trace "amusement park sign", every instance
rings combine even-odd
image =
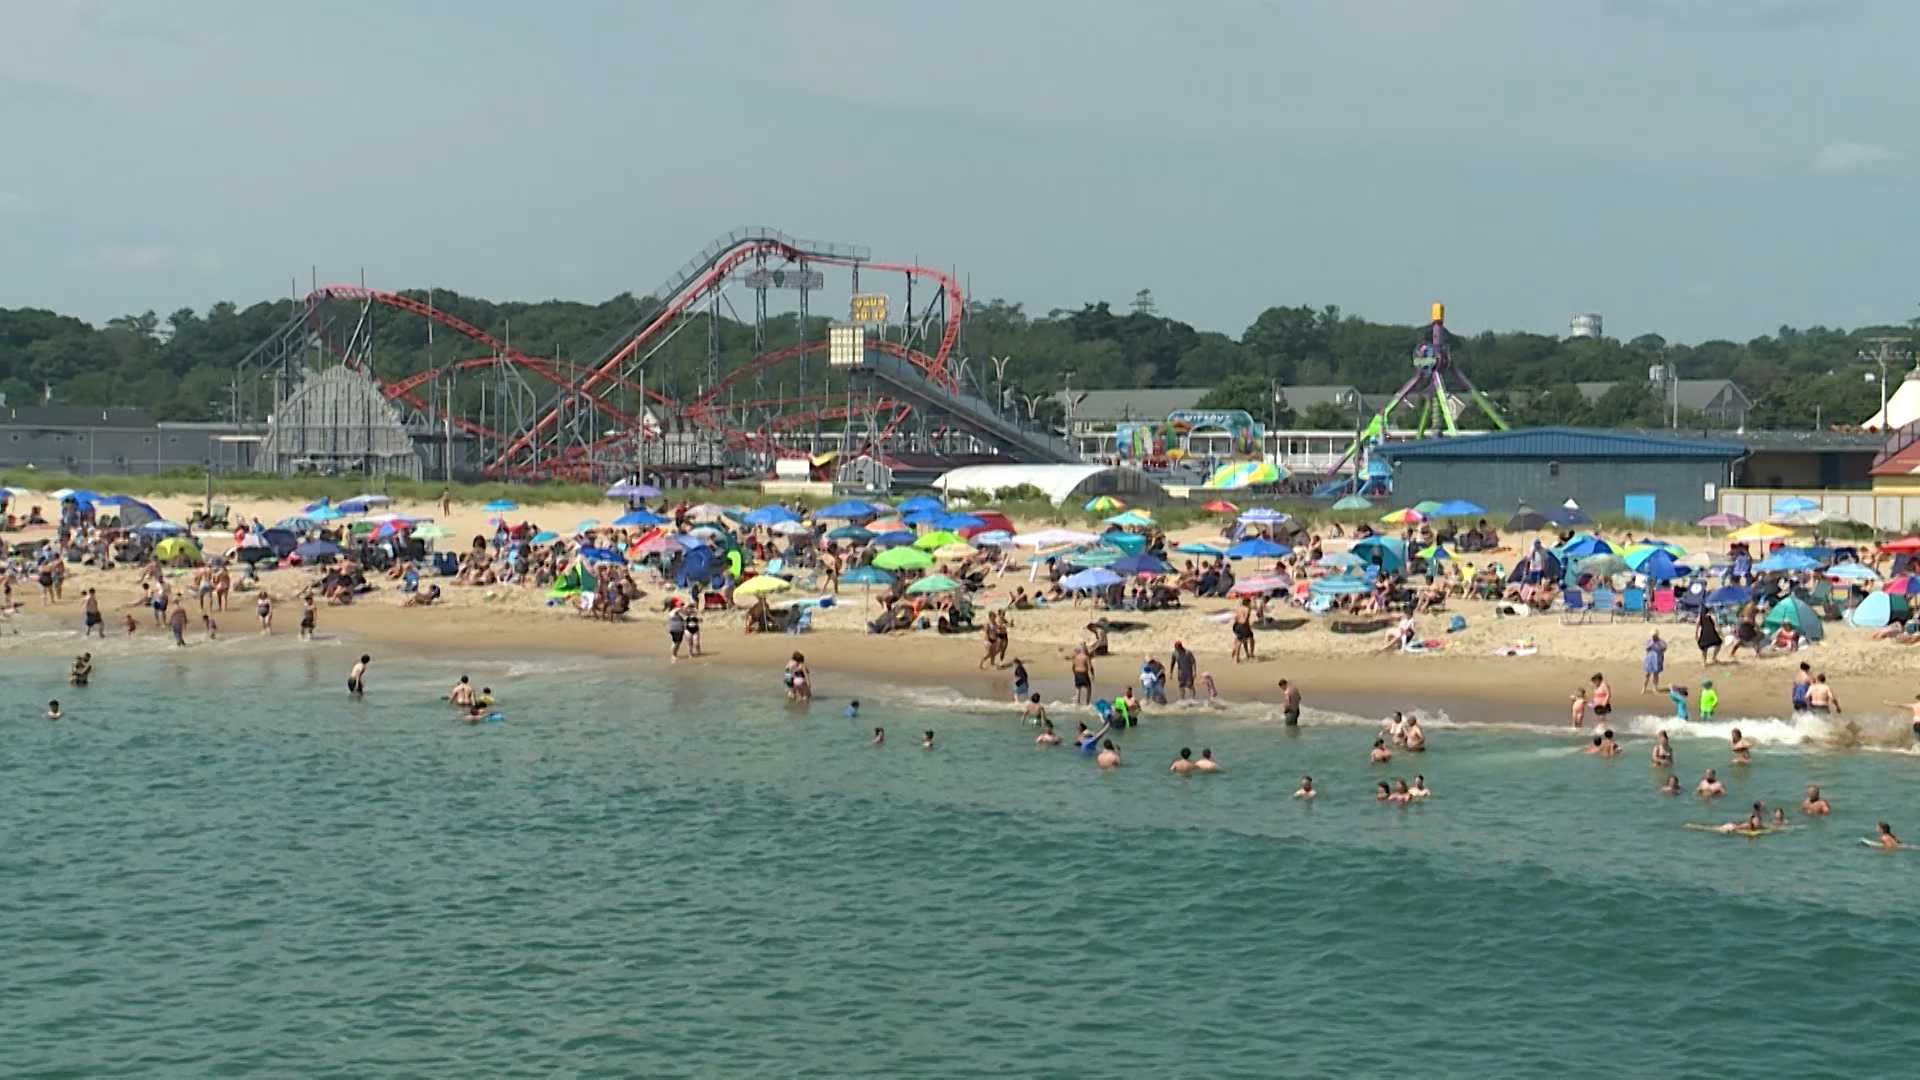
[[[864,325],[885,323],[888,317],[888,298],[886,294],[870,293],[858,293],[852,295],[850,305],[850,321],[859,325]]]

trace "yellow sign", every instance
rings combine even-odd
[[[886,294],[855,294],[851,296],[850,321],[858,325],[884,324],[888,317],[888,298]]]

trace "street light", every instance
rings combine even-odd
[[[1004,384],[1004,378],[1006,367],[1012,356],[994,356],[990,354],[989,358],[994,368],[996,380],[996,415],[1004,415],[1006,404],[1006,394]]]

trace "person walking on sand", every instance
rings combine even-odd
[[[1661,676],[1664,670],[1664,663],[1666,644],[1657,630],[1653,630],[1647,642],[1643,659],[1643,693],[1656,692],[1664,689],[1661,685]]]
[[[1722,645],[1722,637],[1710,609],[1703,607],[1696,625],[1696,643],[1701,653],[1703,664],[1717,663]]]
[[[1093,690],[1094,666],[1092,658],[1083,644],[1077,647],[1071,658],[1070,663],[1076,705],[1091,705],[1093,700]]]
[[[1232,658],[1235,663],[1253,660],[1255,655],[1254,632],[1251,624],[1252,616],[1251,599],[1242,597],[1240,606],[1234,610],[1232,625],[1233,644]]]

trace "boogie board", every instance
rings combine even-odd
[[[1111,731],[1111,724],[1104,725],[1099,731],[1093,733],[1083,742],[1079,744],[1077,748],[1082,756],[1092,756],[1099,751],[1101,740]]]
[[[1756,831],[1741,828],[1730,831],[1724,830],[1721,825],[1688,822],[1684,827],[1690,830],[1732,836],[1752,838],[1783,832],[1788,830],[1778,827],[1766,827]]]
[[[1876,839],[1868,838],[1859,838],[1860,843],[1870,848],[1878,850],[1901,851],[1909,851],[1920,850],[1919,848],[1903,843],[1898,847],[1891,849],[1883,849]]]

